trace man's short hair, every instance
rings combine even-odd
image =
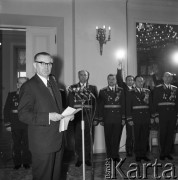
[[[134,76],[130,75],[129,75],[127,76],[126,76],[125,80],[127,81],[128,78],[132,78],[134,81]]]
[[[90,73],[89,75],[89,72],[86,70],[80,70],[79,72],[78,70],[78,74],[79,76],[81,72],[86,72],[89,78]]]
[[[38,57],[42,55],[47,56],[49,56],[52,60],[52,57],[49,53],[45,52],[41,52],[37,53],[34,57],[34,61],[36,61]]]
[[[140,75],[136,75],[138,76],[135,76],[134,80],[135,82],[137,78],[142,78],[142,79],[144,78]]]
[[[116,75],[114,74],[110,74],[107,76],[107,80],[109,77],[115,77],[116,79]]]

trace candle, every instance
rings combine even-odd
[[[98,36],[98,26],[96,26],[96,39]]]

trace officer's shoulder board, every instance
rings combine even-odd
[[[162,84],[160,84],[155,87],[158,88],[165,86]]]
[[[63,92],[64,91],[66,91],[64,89],[60,88],[58,89]]]
[[[176,90],[178,88],[176,86],[172,85],[171,84],[171,89]]]
[[[151,91],[147,88],[143,88],[143,92],[149,92]]]

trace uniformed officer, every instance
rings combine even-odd
[[[122,69],[122,62],[119,62],[117,72],[116,79],[117,77],[117,82],[118,86],[122,87],[124,91],[125,97],[127,97],[128,93],[134,88],[134,77],[132,75],[128,75],[125,79],[125,82],[123,82]],[[133,154],[133,126],[130,126],[126,120],[126,153],[127,157],[131,157]],[[125,106],[127,109],[127,105],[125,102]],[[126,98],[125,99],[126,102]]]
[[[78,83],[71,86],[69,88],[68,100],[69,106],[76,108],[81,108],[82,106],[82,102],[84,99],[84,111],[83,116],[85,127],[85,142],[85,163],[87,166],[91,166],[90,155],[91,149],[90,132],[90,128],[92,128],[91,121],[93,117],[96,105],[96,103],[98,95],[97,87],[88,83],[89,77],[89,72],[85,70],[82,70],[78,72],[79,83],[78,81]],[[82,134],[81,127],[82,113],[80,110],[75,116],[74,122],[75,124],[75,149],[77,156],[78,154],[78,159],[76,163],[76,167],[80,167],[82,163]]]
[[[163,79],[164,83],[155,87],[154,92],[154,96],[153,101],[154,105],[155,119],[156,123],[159,123],[159,131],[160,137],[159,135],[160,147],[160,160],[165,160],[165,158],[168,158],[169,160],[173,160],[173,158],[170,154],[173,143],[174,132],[176,125],[178,109],[178,98],[177,94],[178,92],[177,87],[170,84],[172,80],[172,74],[168,72],[164,72]]]
[[[18,113],[19,95],[20,88],[27,80],[27,78],[25,77],[19,77],[17,81],[17,91],[11,92],[9,93],[7,98],[6,101],[4,109],[4,118],[5,122],[11,122],[11,126],[13,145],[13,153],[14,169],[19,169],[23,163],[23,167],[26,169],[30,168],[31,158],[31,154],[28,147],[28,129],[27,125],[20,121],[19,122]]]
[[[100,90],[99,95],[99,115],[101,119],[103,119],[104,128],[105,140],[107,156],[107,158],[111,158],[117,161],[119,161],[119,154],[120,136],[122,128],[123,119],[125,118],[125,107],[124,92],[122,88],[117,86],[116,75],[112,74],[109,74],[107,78],[108,84],[108,86]]]
[[[151,106],[152,102],[150,90],[142,87],[144,82],[143,77],[139,76],[136,76],[134,80],[135,80],[135,85],[136,87],[130,92],[126,98],[127,107],[126,110],[127,120],[129,124],[130,125],[134,127],[134,149],[136,160],[136,162],[140,162],[143,158],[144,161],[150,161],[146,155],[147,151],[147,145],[149,133],[149,127],[151,116]]]

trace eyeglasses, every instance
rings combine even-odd
[[[36,61],[34,62],[39,63],[43,66],[52,66],[54,64],[52,63],[47,63],[40,61]]]

